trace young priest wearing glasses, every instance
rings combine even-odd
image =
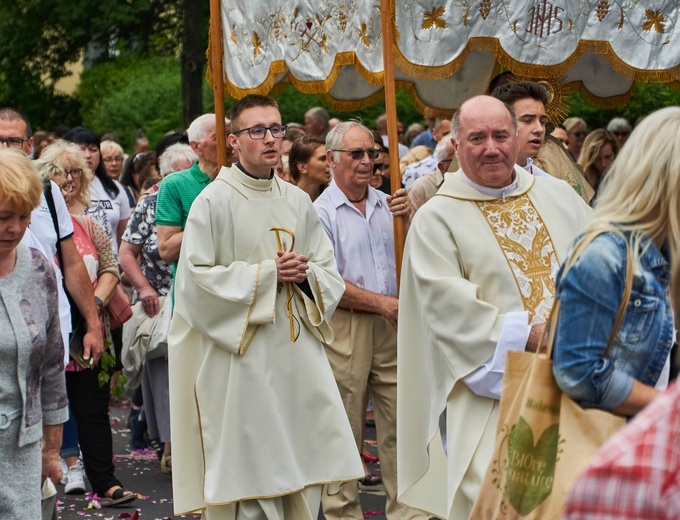
[[[285,133],[276,101],[266,96],[248,95],[234,105],[229,143],[238,153],[239,161],[230,168],[222,168],[213,182],[198,195],[189,211],[175,281],[175,307],[168,340],[174,501],[176,515],[200,513],[205,520],[256,518],[302,520],[317,520],[323,484],[336,493],[341,483],[359,480],[364,475],[357,448],[323,344],[334,341],[329,321],[344,290],[331,244],[306,193],[274,175],[273,168],[278,162],[281,139]]]

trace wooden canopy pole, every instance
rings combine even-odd
[[[384,86],[388,131],[390,175],[391,192],[393,193],[401,187],[401,177],[399,167],[397,117],[393,51],[392,46],[393,39],[392,24],[392,16],[390,4],[390,0],[380,0],[382,37],[384,80]],[[393,218],[394,226],[394,240],[397,280],[397,284],[399,285],[404,244],[404,217]]]
[[[227,165],[226,130],[225,124],[224,93],[224,77],[222,36],[221,17],[221,4],[220,0],[210,0],[210,36],[211,64],[213,79],[214,105],[215,109],[217,148],[218,170]]]

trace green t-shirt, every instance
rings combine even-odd
[[[156,224],[165,226],[178,227],[183,231],[185,227],[191,205],[204,188],[213,180],[201,171],[197,162],[189,169],[173,173],[165,178],[159,187],[156,209]],[[173,279],[176,273],[177,261],[172,263]],[[173,305],[174,303],[174,283],[172,290]]]
[[[156,225],[179,227],[184,230],[190,209],[193,202],[200,193],[212,180],[201,171],[197,162],[190,169],[177,172],[166,177],[161,184],[159,189],[156,210]]]

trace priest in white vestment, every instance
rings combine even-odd
[[[398,340],[398,400],[397,425],[399,482],[399,500],[440,518],[467,519],[491,457],[495,436],[506,350],[535,349],[553,303],[554,277],[570,245],[584,224],[589,208],[569,185],[551,177],[536,177],[515,164],[518,154],[517,119],[502,102],[488,96],[478,96],[464,103],[453,120],[452,135],[461,170],[447,174],[437,194],[415,214],[406,242],[401,281]]]
[[[323,345],[334,338],[328,322],[344,290],[331,245],[308,195],[272,174],[284,130],[275,100],[264,96],[248,96],[234,105],[229,143],[238,151],[239,162],[231,168],[223,168],[214,181],[194,201],[187,220],[175,283],[176,302],[169,337],[170,402],[173,449],[173,486],[175,514],[201,513],[206,520],[284,519],[317,520],[323,483],[339,489],[339,484],[364,477],[359,455]]]

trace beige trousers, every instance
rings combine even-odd
[[[320,506],[322,486],[311,486],[299,492],[274,498],[249,500],[221,506],[207,506],[202,516],[203,520],[317,520]]]
[[[330,323],[335,335],[334,343],[325,347],[360,453],[365,414],[364,399],[367,387],[372,395],[378,447],[382,477],[386,495],[386,516],[388,520],[428,519],[426,513],[403,506],[396,501],[397,492],[396,441],[396,397],[397,365],[396,332],[389,322],[381,316],[336,310]],[[356,481],[341,485],[339,493],[333,495],[323,494],[322,503],[324,514],[327,520],[363,519]]]

